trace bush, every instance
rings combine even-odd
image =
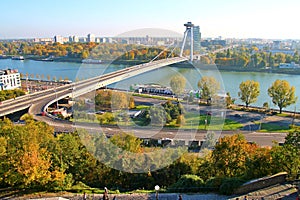
[[[244,183],[245,181],[241,180],[243,179],[237,178],[233,177],[235,178],[227,178],[223,179],[222,183],[219,190],[221,194],[228,195],[234,194],[233,193],[235,189],[236,189]]]
[[[86,192],[92,189],[87,185],[80,181],[78,182],[74,185],[70,187],[72,188],[70,188],[66,191],[77,193],[81,193]]]
[[[199,176],[195,175],[182,175],[180,179],[177,182],[170,186],[171,187],[167,190],[170,192],[199,192],[199,191],[204,184],[204,182]]]
[[[215,191],[215,192],[219,191],[219,189],[222,183],[223,179],[224,178],[217,177],[213,177],[207,180],[205,185],[207,189],[209,189],[211,191]]]

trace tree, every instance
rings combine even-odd
[[[179,75],[175,75],[177,76],[173,76],[170,81],[170,85],[172,89],[172,90],[177,96],[182,93],[183,93],[185,86],[186,82],[185,78]]]
[[[235,99],[231,97],[230,93],[228,91],[226,94],[226,100],[225,98],[226,102],[226,106],[228,107],[232,104],[234,104]]]
[[[242,134],[236,134],[231,136],[227,136],[220,138],[218,142],[215,146],[215,148],[212,153],[212,160],[214,164],[215,172],[218,177],[230,177],[241,176],[245,173],[246,167],[246,161],[254,150],[258,147],[254,144],[249,144]]]
[[[288,81],[284,80],[276,80],[268,90],[268,94],[272,99],[273,104],[277,105],[279,108],[281,114],[282,112],[282,108],[284,108],[290,105],[295,103],[297,101],[297,97],[295,95],[295,87],[293,86],[291,87]]]
[[[248,107],[248,105],[257,101],[257,97],[259,96],[260,91],[260,87],[259,82],[257,82],[252,80],[248,80],[246,81],[241,83],[239,87],[240,88],[240,92],[238,94],[240,98],[244,103],[245,101],[246,107]]]
[[[300,170],[300,156],[299,158],[300,150],[300,129],[296,127],[296,129],[288,133],[289,134],[285,137],[285,141],[283,145],[281,146],[278,145],[273,147],[271,150],[272,161],[272,165],[273,173],[276,173],[284,171],[288,172],[289,176],[294,179],[298,176],[299,176]]]
[[[154,125],[160,126],[163,127],[165,125],[166,121],[166,113],[163,107],[161,106],[155,105],[150,108],[150,112],[149,115],[150,113],[151,124]]]
[[[208,104],[210,102],[211,98],[215,96],[217,92],[220,88],[220,84],[214,77],[208,76],[203,76],[199,81],[198,83],[198,87],[201,91],[201,98],[206,99]]]
[[[129,101],[129,107],[130,109],[134,109],[135,108],[135,104],[133,96],[130,96]]]
[[[85,49],[82,53],[82,54],[81,58],[84,59],[88,58],[89,56],[89,52],[86,50]]]
[[[59,169],[52,166],[55,155],[50,152],[50,150],[55,148],[55,139],[53,136],[53,128],[42,122],[35,122],[32,117],[28,115],[24,115],[21,119],[26,121],[24,126],[15,126],[8,120],[0,121],[0,141],[5,143],[0,145],[0,157],[1,161],[0,166],[0,184],[4,183],[7,185],[16,187],[37,188],[42,188],[49,187],[53,181],[63,183],[65,176],[63,169]]]

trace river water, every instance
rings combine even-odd
[[[296,104],[289,106],[286,110],[295,111],[300,112],[300,75],[275,74],[271,73],[247,72],[226,72],[214,70],[200,70],[196,68],[183,68],[174,66],[170,67],[168,66],[158,70],[152,71],[112,85],[114,87],[122,89],[129,89],[130,85],[137,84],[158,83],[165,86],[169,85],[170,78],[174,75],[179,74],[187,78],[187,89],[197,89],[197,83],[202,76],[207,75],[216,77],[221,84],[221,90],[223,91],[230,92],[231,96],[237,99],[235,103],[242,103],[238,98],[239,85],[242,81],[253,80],[260,82],[260,95],[256,103],[250,105],[262,106],[264,102],[268,102],[271,107],[275,108],[272,103],[271,98],[267,95],[267,90],[276,79],[283,79],[289,81],[290,84],[296,87],[296,94],[299,98]],[[123,65],[95,64],[67,63],[69,62],[47,62],[28,60],[23,61],[7,59],[0,59],[0,69],[5,69],[9,68],[14,69],[18,69],[20,73],[24,74],[28,73],[29,75],[33,74],[35,79],[37,74],[45,80],[47,80],[49,75],[51,80],[53,80],[54,75],[57,80],[62,79],[68,79],[74,81],[88,78],[100,75],[109,72],[118,70],[127,66]]]

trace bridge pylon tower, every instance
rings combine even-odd
[[[186,29],[184,33],[183,41],[180,53],[180,57],[184,56],[183,55],[183,52],[186,41],[186,39],[189,35],[190,37],[190,61],[193,61],[193,41],[194,43],[193,34],[193,30],[194,24],[191,23],[193,22],[188,22],[183,25],[187,28]]]

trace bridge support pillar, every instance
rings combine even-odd
[[[183,56],[183,52],[186,41],[186,39],[189,35],[190,37],[190,61],[193,61],[193,45],[194,47],[193,43],[194,41],[193,36],[194,38],[193,33],[193,26],[195,25],[190,22],[187,22],[187,23],[183,25],[186,27],[186,31],[184,33],[183,42],[181,47],[180,56],[181,57]]]

